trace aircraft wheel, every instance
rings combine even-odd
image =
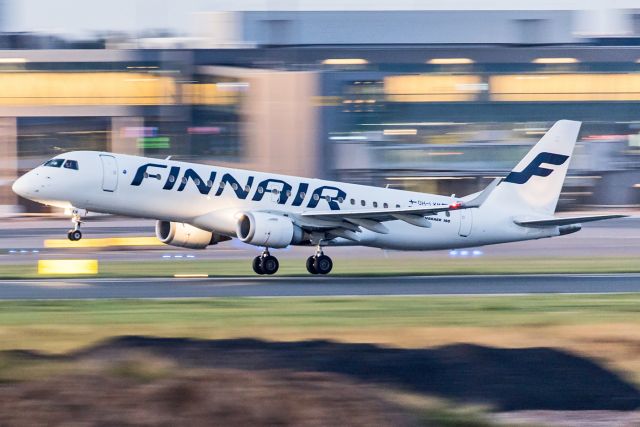
[[[325,255],[320,255],[315,258],[314,267],[318,274],[328,274],[332,270],[333,264],[331,258]]]
[[[258,256],[253,259],[252,266],[255,273],[261,275],[265,274],[262,268],[261,262],[262,260],[260,256]]]
[[[273,275],[278,271],[279,267],[279,263],[276,257],[269,255],[262,257],[261,268],[264,274]]]
[[[314,265],[315,260],[315,256],[311,256],[307,258],[306,263],[306,267],[307,271],[311,274],[318,274],[318,273]]]
[[[82,236],[82,234],[80,230],[69,230],[68,235],[68,239],[71,241],[77,241],[81,240]]]

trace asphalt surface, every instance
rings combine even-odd
[[[111,299],[134,298],[150,299],[163,298],[250,297],[355,296],[461,295],[553,294],[558,293],[578,294],[621,293],[640,292],[640,274],[553,274],[555,275],[429,276],[354,277],[327,276],[323,277],[304,276],[298,277],[255,277],[184,279],[157,278],[123,279],[20,280],[10,280],[0,281],[0,299]]]

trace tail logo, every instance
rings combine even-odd
[[[548,177],[554,170],[540,166],[546,164],[559,166],[565,163],[569,157],[569,156],[562,155],[548,152],[541,152],[520,172],[511,172],[504,180],[504,182],[508,182],[516,184],[523,184],[529,181],[532,176]]]

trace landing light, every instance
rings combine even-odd
[[[462,207],[462,202],[456,202],[449,205],[449,208],[453,210],[458,209]]]

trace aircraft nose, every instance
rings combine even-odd
[[[29,178],[28,173],[18,178],[13,184],[12,187],[13,192],[22,197],[28,198],[32,190],[32,186]]]

